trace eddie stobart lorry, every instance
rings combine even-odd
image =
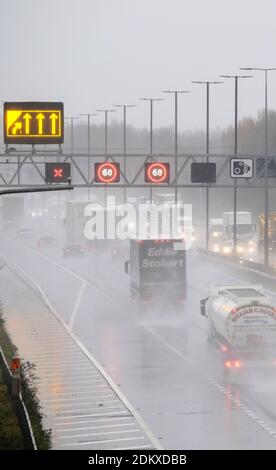
[[[201,300],[200,304],[201,310],[201,314],[208,318],[208,342],[219,354],[221,358],[224,371],[228,373],[239,369],[260,368],[274,368],[276,372],[276,310],[269,296],[267,296],[261,285],[239,285],[213,284],[210,288],[208,297]]]
[[[131,297],[133,301],[137,300],[141,309],[145,308],[145,306],[170,303],[171,304],[180,304],[185,301],[187,288],[186,271],[186,252],[183,241],[168,239],[160,239],[152,240],[148,239],[142,240],[130,239],[130,260],[125,262],[125,272],[130,274],[130,289]]]

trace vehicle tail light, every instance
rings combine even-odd
[[[224,345],[222,345],[221,348],[222,351],[225,352],[229,349]]]
[[[142,299],[142,303],[145,305],[150,303],[151,301],[151,297],[143,297]]]
[[[241,364],[239,360],[227,360],[229,361],[225,361],[224,366],[228,369],[232,368],[236,368],[236,369],[241,367]]]

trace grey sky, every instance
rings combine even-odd
[[[188,129],[203,128],[205,121],[205,88],[190,84],[192,80],[217,79],[220,73],[239,73],[239,66],[276,66],[275,46],[276,42],[276,0],[46,0],[0,0],[1,14],[0,45],[1,66],[0,85],[0,98],[7,100],[64,100],[67,115],[73,115],[120,103],[138,103],[137,109],[130,110],[128,114],[130,122],[140,127],[148,124],[148,104],[136,101],[139,96],[162,96],[160,90],[169,88],[192,89],[192,94],[180,97],[180,127]],[[214,87],[211,94],[211,127],[229,125],[233,120],[233,82],[229,80],[225,84]],[[257,71],[254,79],[245,80],[240,85],[240,116],[249,115],[254,116],[263,105],[263,74]],[[156,104],[155,126],[168,125],[173,123],[173,104],[172,97],[164,95],[168,100]],[[276,109],[276,71],[271,73],[269,83],[269,106]],[[115,118],[122,118],[119,110]],[[104,117],[96,117],[99,123]]]

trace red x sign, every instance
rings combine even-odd
[[[62,178],[63,176],[63,169],[61,168],[54,168],[54,178]]]

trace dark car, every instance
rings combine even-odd
[[[22,228],[17,231],[17,237],[24,238],[28,239],[33,238],[34,234],[34,233],[33,229],[29,228]]]
[[[37,241],[39,247],[46,247],[55,246],[57,242],[57,240],[52,236],[43,236],[38,239],[38,243]]]
[[[81,245],[73,244],[71,245],[66,245],[63,249],[63,256],[84,256],[85,252],[85,250]]]

